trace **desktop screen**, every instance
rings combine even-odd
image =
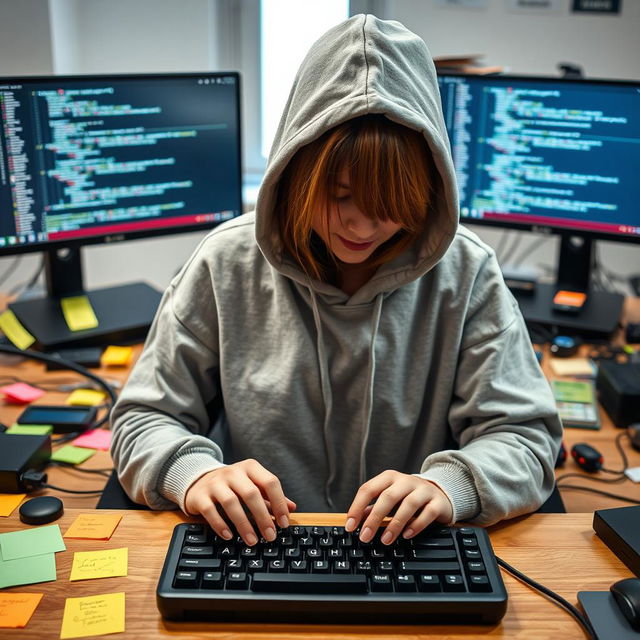
[[[459,188],[461,221],[526,229],[544,229],[618,240],[640,241],[640,82],[550,79],[520,76],[457,76],[452,74],[439,76],[443,111],[450,139]]]
[[[84,244],[204,229],[241,214],[241,188],[239,78],[235,72],[193,74],[28,78],[0,78],[0,254],[48,250],[62,245]]]

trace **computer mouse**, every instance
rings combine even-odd
[[[632,447],[636,450],[640,451],[640,423],[635,423],[627,426],[627,433],[629,436]]]
[[[555,468],[561,467],[566,461],[567,457],[567,453],[566,448],[564,442],[562,442],[556,458],[555,464]]]
[[[61,517],[64,512],[63,503],[59,498],[52,496],[43,496],[30,499],[21,505],[19,509],[19,514],[20,520],[26,524],[37,525],[45,524],[53,521]]]
[[[576,443],[571,450],[571,455],[577,464],[584,470],[588,472],[595,472],[602,468],[603,464],[603,457],[601,453],[593,447],[585,443]]]
[[[630,624],[635,630],[640,631],[640,578],[628,578],[618,581],[610,586],[610,590],[618,606],[623,614]]]

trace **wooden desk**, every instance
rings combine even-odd
[[[441,640],[457,638],[520,638],[529,640],[543,638],[584,639],[584,634],[573,618],[546,598],[503,572],[503,576],[509,597],[507,614],[498,626],[360,626],[215,623],[186,623],[166,622],[160,617],[155,602],[155,591],[173,526],[186,519],[177,512],[118,511],[124,517],[109,541],[65,540],[68,550],[56,554],[57,578],[55,582],[13,587],[9,591],[44,593],[44,597],[27,627],[23,629],[2,629],[2,637],[35,640],[59,637],[65,598],[87,596],[124,591],[126,595],[126,632],[116,638],[153,638],[171,636],[193,639],[207,638],[247,640],[261,638],[270,640],[366,638],[378,640],[400,638]],[[498,556],[576,605],[579,590],[606,591],[615,580],[632,576],[630,572],[592,531],[592,514],[538,514],[495,525],[489,531],[494,550]],[[69,582],[73,552],[124,547],[130,548],[128,577]],[[298,514],[292,524],[311,524],[342,525],[346,517],[340,514]],[[0,533],[26,527],[14,516],[0,519]],[[58,522],[63,533],[79,513],[88,510],[68,509]]]

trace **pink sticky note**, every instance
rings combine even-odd
[[[95,429],[84,434],[75,439],[72,444],[79,447],[89,448],[101,450],[109,450],[111,442],[111,432],[103,429]]]
[[[19,382],[6,386],[0,387],[0,391],[6,396],[6,400],[13,403],[24,404],[30,403],[44,395],[45,391],[31,386],[25,383]]]

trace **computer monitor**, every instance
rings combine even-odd
[[[441,73],[439,80],[443,109],[459,185],[461,222],[562,235],[556,282],[553,286],[538,285],[530,294],[517,294],[525,319],[589,335],[609,335],[618,325],[623,296],[607,292],[594,292],[590,286],[594,241],[598,239],[640,243],[640,81],[569,79],[510,75],[466,76]],[[572,305],[572,300],[585,303]]]
[[[157,307],[161,293],[143,283],[85,292],[81,263],[81,249],[86,245],[205,230],[242,213],[239,74],[232,72],[95,76],[0,78],[0,256],[28,252],[44,252],[47,277],[47,298],[15,302],[10,308],[43,349],[143,338]],[[72,332],[60,311],[60,298],[87,293],[98,319],[98,327]]]

